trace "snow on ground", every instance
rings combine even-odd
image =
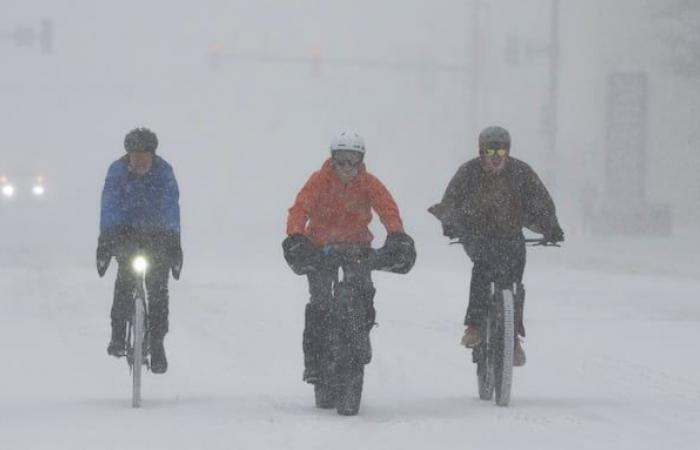
[[[339,449],[512,448],[621,449],[696,448],[700,433],[700,361],[697,356],[697,334],[700,322],[698,237],[682,236],[670,239],[601,239],[567,243],[563,249],[530,249],[526,280],[527,366],[516,371],[511,407],[503,408],[477,399],[474,369],[468,353],[457,344],[462,331],[468,265],[460,251],[435,238],[422,243],[419,263],[409,276],[379,274],[375,277],[379,327],[373,331],[374,361],[367,369],[361,415],[349,418],[313,408],[312,389],[302,382],[301,335],[306,288],[304,279],[293,275],[272,250],[246,267],[189,261],[181,282],[171,283],[171,332],[166,340],[170,366],[165,376],[145,375],[143,408],[130,408],[130,377],[125,361],[107,357],[108,319],[114,268],[99,280],[91,267],[24,266],[0,265],[0,346],[3,356],[0,395],[0,449]]]

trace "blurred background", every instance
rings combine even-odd
[[[440,226],[425,210],[438,200],[459,165],[477,154],[476,137],[481,128],[497,123],[512,131],[512,155],[531,164],[546,183],[559,208],[560,220],[571,243],[597,236],[692,236],[700,227],[700,128],[700,28],[700,4],[685,0],[491,0],[295,0],[202,0],[198,2],[51,0],[20,1],[2,0],[0,99],[0,181],[15,188],[0,201],[0,259],[3,264],[92,263],[98,231],[100,194],[108,165],[123,154],[123,137],[132,127],[147,126],[160,137],[159,154],[172,163],[180,183],[185,257],[187,262],[232,260],[281,264],[279,245],[284,235],[287,210],[303,183],[328,155],[329,140],[341,128],[355,129],[367,139],[367,168],[385,182],[401,206],[407,230],[427,247],[440,240]]]

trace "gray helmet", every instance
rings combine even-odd
[[[156,149],[158,146],[158,140],[156,134],[150,130],[142,127],[143,128],[137,128],[132,130],[125,136],[124,145],[126,152],[146,152],[155,153]]]
[[[479,150],[482,151],[486,148],[494,146],[503,147],[510,149],[511,141],[509,132],[504,128],[497,126],[491,126],[482,130],[479,136]]]

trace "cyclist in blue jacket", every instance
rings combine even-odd
[[[112,335],[107,350],[108,354],[117,357],[125,356],[126,323],[132,309],[132,291],[137,279],[131,268],[131,260],[137,252],[144,253],[150,262],[145,277],[148,306],[148,330],[150,338],[151,370],[155,373],[165,373],[168,367],[163,342],[168,329],[168,313],[169,309],[168,280],[170,270],[175,279],[179,279],[183,258],[180,240],[180,224],[179,191],[172,167],[161,157],[155,154],[158,143],[157,136],[147,128],[137,128],[127,133],[124,143],[127,154],[110,165],[102,192],[100,230],[96,255],[97,271],[101,278],[105,273],[113,256],[117,259],[118,265],[111,316]]]

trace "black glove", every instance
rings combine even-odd
[[[415,263],[417,257],[414,240],[407,234],[402,232],[394,232],[387,235],[384,246],[377,251],[377,259],[373,265],[376,270],[381,270],[395,273],[404,274],[409,272]]]
[[[321,256],[318,249],[314,245],[312,241],[307,236],[300,234],[296,234],[286,237],[282,244],[284,257],[290,268],[298,275],[304,275],[316,270],[320,263]]]
[[[443,235],[451,239],[461,238],[466,232],[464,227],[456,225],[452,223],[443,222],[442,225],[443,231]]]
[[[552,243],[556,244],[556,243],[564,241],[564,232],[558,224],[555,224],[548,232],[544,234],[544,241],[548,243]]]
[[[179,233],[173,233],[168,236],[167,243],[167,258],[171,269],[172,275],[175,280],[179,280],[183,262],[183,255]]]
[[[101,234],[98,239],[98,244],[96,252],[96,266],[99,277],[103,277],[109,267],[111,259],[114,254],[115,240],[113,236],[109,235],[103,235]]]

